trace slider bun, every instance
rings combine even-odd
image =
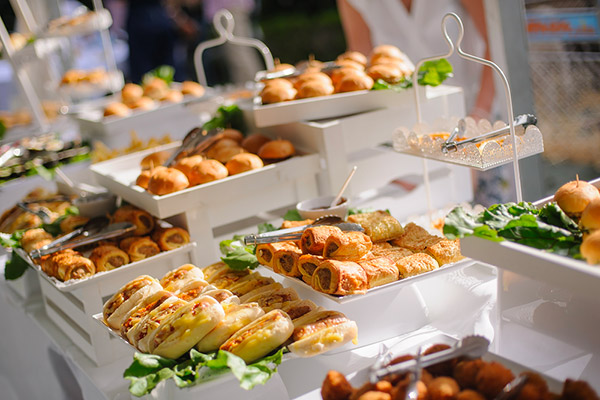
[[[235,333],[242,328],[266,313],[256,303],[249,303],[247,304],[230,304],[224,306],[225,314],[224,318],[220,321],[218,325],[199,341],[195,346],[198,351],[205,353],[218,350],[220,346],[224,343]]]
[[[371,64],[375,64],[378,57],[386,57],[400,59],[404,59],[405,57],[404,53],[396,46],[387,44],[379,45],[374,47],[371,53]]]
[[[194,155],[192,156],[184,157],[177,161],[173,167],[184,173],[189,180],[190,176],[192,175],[192,171],[193,167],[201,162],[205,159],[202,155]]]
[[[240,304],[240,300],[238,296],[234,295],[230,290],[226,289],[219,289],[209,284],[202,293],[202,295],[206,295],[214,298],[220,303],[224,305],[227,304]]]
[[[193,186],[225,178],[228,174],[227,168],[220,162],[213,159],[203,160],[195,164],[187,176],[191,186]]]
[[[364,71],[360,71],[355,69],[344,67],[342,68],[333,70],[331,73],[331,77],[334,87],[347,75],[357,75],[357,74],[362,76],[364,73]]]
[[[306,83],[310,81],[318,81],[327,84],[331,85],[332,83],[331,78],[327,74],[320,72],[312,72],[308,73],[304,73],[297,77],[294,83],[294,88],[299,89]]]
[[[366,66],[367,62],[368,62],[367,57],[363,54],[357,51],[348,51],[344,53],[343,53],[338,56],[336,60],[339,61],[346,60],[350,60],[363,66],[363,67]]]
[[[329,82],[325,82],[318,80],[310,80],[303,83],[298,90],[297,97],[298,99],[325,96],[333,94],[334,90],[333,85]]]
[[[272,140],[272,139],[260,133],[253,133],[242,140],[241,145],[244,149],[253,154],[257,154],[260,148],[266,143]]]
[[[284,287],[280,283],[276,282],[271,283],[271,284],[259,287],[255,289],[240,297],[240,302],[245,303],[250,302],[250,299],[254,298],[258,295],[262,293],[266,293],[281,289]]]
[[[144,92],[143,88],[139,85],[132,83],[128,83],[123,86],[121,93],[121,97],[124,104],[132,103],[136,101],[142,97]]]
[[[250,153],[241,153],[233,156],[225,165],[229,173],[229,175],[233,175],[252,170],[262,168],[264,164],[261,158],[254,154]]]
[[[265,83],[265,88],[263,88],[263,90],[268,87],[278,87],[285,88],[290,89],[288,88],[293,88],[293,86],[292,82],[286,79],[282,78],[278,78],[274,79],[268,80]]]
[[[163,98],[169,90],[168,84],[162,79],[155,77],[149,80],[148,82],[143,85],[143,89],[144,95],[152,99],[157,100]]]
[[[575,181],[570,181],[559,188],[554,195],[554,200],[563,211],[568,215],[574,217],[579,217],[590,202],[594,199],[600,197],[600,193],[597,188],[585,181],[577,180]]]
[[[184,95],[191,95],[196,97],[200,97],[204,95],[205,91],[204,87],[198,83],[193,81],[184,81],[181,85],[181,93]]]
[[[590,264],[600,264],[600,230],[596,230],[596,231],[585,237],[580,247],[581,254],[586,261]]]
[[[295,66],[292,65],[287,63],[280,63],[278,59],[276,59],[275,62],[274,68],[273,68],[267,72],[275,72],[282,71],[288,69],[296,69]]]
[[[237,155],[244,153],[246,151],[238,145],[234,146],[228,147],[223,147],[215,149],[210,149],[207,153],[207,157],[211,158],[223,164],[227,163],[231,158]],[[221,177],[227,176],[229,174],[224,174],[226,175]]]
[[[271,311],[242,328],[226,341],[220,348],[221,350],[228,351],[240,357],[247,363],[251,363],[265,356],[285,343],[292,334],[294,330],[293,324],[289,316],[284,312],[280,310],[273,310]]]
[[[191,264],[184,264],[170,271],[160,279],[160,284],[167,290],[171,292],[176,292],[186,286],[190,282],[196,280],[204,280],[204,275],[201,269]]]
[[[374,83],[373,79],[367,75],[363,73],[347,73],[339,81],[336,86],[336,92],[339,93],[355,91],[362,90],[370,90]]]
[[[153,354],[172,359],[177,359],[188,351],[205,336],[216,327],[225,315],[224,310],[220,303],[210,296],[201,296],[182,307],[173,314],[156,332],[150,345],[150,350]]]
[[[151,193],[157,195],[163,195],[179,191],[190,186],[190,182],[184,173],[174,168],[162,168],[158,169],[155,169],[149,181],[147,190]]]
[[[261,99],[263,104],[269,104],[292,100],[296,97],[297,91],[292,86],[288,87],[280,85],[268,85],[260,92]]]
[[[175,103],[179,102],[183,100],[183,95],[180,91],[174,90],[168,90],[160,99],[160,101],[170,102]]]
[[[316,309],[295,320],[295,329],[292,337],[293,341],[288,347],[291,352],[301,357],[308,357],[323,353],[332,349],[339,347],[348,342],[357,338],[358,331],[356,323],[348,319],[341,312],[320,309]]]
[[[582,230],[587,231],[592,231],[600,229],[600,196],[591,200],[583,211],[580,218],[579,225]]]
[[[239,144],[241,143],[244,138],[244,137],[241,131],[240,131],[236,129],[228,128],[226,129],[225,129],[221,132],[224,137],[225,138],[233,140]]]
[[[130,115],[131,111],[128,106],[124,104],[119,102],[115,102],[107,105],[104,110],[104,115],[105,117],[112,116],[124,117]]]
[[[128,313],[140,302],[146,297],[157,291],[162,290],[162,288],[157,280],[147,275],[143,275],[128,283],[121,288],[103,305],[103,314],[106,324],[114,329],[119,329]]]
[[[375,80],[381,79],[389,83],[394,83],[398,82],[402,79],[404,75],[400,69],[392,65],[388,64],[377,64],[379,65],[374,65],[368,68],[366,72],[368,76]]]
[[[144,157],[140,163],[142,170],[153,168],[158,166],[162,166],[168,159],[172,153],[169,151],[158,151],[160,152],[155,152],[148,155]]]
[[[260,148],[257,155],[263,159],[272,160],[284,159],[293,156],[295,153],[295,149],[293,145],[290,141],[282,139],[277,139],[266,143]]]
[[[337,61],[336,60],[336,65],[340,67],[340,68],[335,70],[337,70],[347,68],[359,71],[364,71],[364,65],[362,64],[349,59],[345,59]]]
[[[153,108],[154,108],[155,104],[153,99],[149,97],[142,97],[137,100],[131,103],[128,103],[129,108],[134,109],[149,110]]]

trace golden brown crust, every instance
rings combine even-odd
[[[414,253],[414,254],[407,256],[396,261],[395,264],[399,271],[401,278],[405,278],[416,275],[436,269],[440,266],[435,259],[429,255],[424,253]]]
[[[181,85],[181,93],[184,95],[191,95],[196,97],[200,97],[204,95],[205,91],[204,87],[198,83],[193,81],[183,81]]]
[[[156,167],[161,166],[167,161],[171,154],[171,151],[159,151],[150,154],[146,156],[141,160],[140,165],[142,170],[151,169]]]
[[[169,87],[167,83],[162,79],[155,77],[146,82],[143,85],[143,94],[149,98],[156,100],[160,99],[169,91]]]
[[[394,262],[389,258],[384,256],[360,261],[357,262],[365,272],[367,277],[368,288],[379,286],[398,280],[399,276],[399,272]]]
[[[142,97],[144,92],[143,88],[139,85],[132,83],[128,83],[123,86],[121,92],[121,96],[123,104],[129,104],[134,102],[138,100]]]
[[[403,234],[398,238],[391,241],[391,243],[395,246],[406,248],[414,252],[419,252],[424,250],[428,245],[432,245],[438,242],[440,238],[430,234],[423,228],[412,222],[406,225],[405,225]]]
[[[400,81],[404,76],[403,72],[397,67],[393,65],[389,64],[377,64],[369,67],[366,71],[367,75],[371,77],[375,82],[379,79],[389,83],[396,83]]]
[[[272,140],[272,139],[262,134],[258,133],[255,133],[248,136],[242,140],[241,145],[244,149],[253,154],[257,154],[260,148],[266,143]]]
[[[333,94],[334,88],[331,82],[324,82],[320,80],[307,80],[299,86],[297,95],[297,99],[309,98],[316,97],[325,96]],[[329,80],[331,79],[327,77]]]
[[[174,168],[167,168],[163,169],[156,169],[149,181],[147,190],[151,193],[157,195],[164,195],[182,190],[190,186],[189,180],[184,173]]]
[[[262,104],[270,104],[287,101],[293,100],[296,96],[297,90],[293,88],[290,83],[289,88],[284,85],[267,85],[260,93]]]
[[[277,250],[273,255],[273,271],[281,274],[286,276],[295,277],[300,277],[301,275],[298,269],[298,261],[301,255],[302,255],[302,251],[298,247],[294,245],[286,248]]]
[[[452,240],[444,239],[440,239],[440,240],[431,244],[426,247],[424,251],[428,254],[435,258],[440,266],[450,263],[457,262],[464,258],[460,251],[460,243],[459,239]]]
[[[363,67],[366,66],[367,62],[368,62],[367,58],[364,54],[357,51],[348,51],[339,55],[336,60],[338,61],[345,60],[350,60],[363,66]]]
[[[114,116],[123,117],[128,116],[131,112],[130,108],[125,104],[120,102],[116,102],[107,105],[104,110],[104,115],[105,117]]]
[[[161,250],[155,241],[154,241],[147,236],[142,237],[138,237],[126,243],[126,251],[130,258],[132,262],[139,261],[153,256],[161,252]]]
[[[38,249],[48,244],[53,240],[53,236],[41,228],[36,228],[25,231],[21,239],[21,247],[28,253],[33,250]]]
[[[154,218],[151,214],[144,210],[128,206],[118,208],[113,215],[112,220],[114,222],[129,222],[135,225],[136,228],[132,235],[140,236],[148,234],[154,229],[155,223]]]
[[[257,259],[260,264],[268,267],[273,268],[274,256],[275,252],[279,250],[296,247],[295,243],[291,242],[280,242],[276,243],[272,243],[262,244],[257,245],[256,251],[256,255]]]
[[[333,235],[343,236],[343,232],[338,227],[322,225],[320,226],[309,227],[304,230],[300,242],[300,246],[304,254],[323,255],[323,249],[328,238]]]
[[[103,245],[95,248],[89,256],[90,260],[94,263],[97,272],[108,271],[129,263],[129,256],[122,250],[115,246],[109,245]]]
[[[272,160],[278,160],[287,158],[293,156],[295,153],[295,148],[291,142],[287,140],[283,139],[276,139],[278,140],[273,140],[266,143],[260,148],[258,152],[258,156],[263,159]]]
[[[264,164],[261,158],[254,154],[245,152],[243,153],[237,154],[230,158],[226,163],[226,167],[229,173],[229,175],[233,175],[252,170],[262,168]]]
[[[372,241],[368,236],[361,232],[353,231],[339,233],[332,235],[326,240],[323,250],[323,257],[337,260],[348,261],[357,261],[361,259],[369,253],[372,247]]]
[[[373,79],[364,73],[345,73],[340,79],[335,88],[335,92],[338,93],[348,92],[362,90],[370,90],[373,86],[374,82]]]
[[[228,174],[227,168],[220,162],[213,159],[203,160],[193,166],[188,177],[191,186],[193,186],[214,181],[220,179],[225,178]]]
[[[185,264],[170,271],[161,278],[160,283],[165,289],[174,292],[184,287],[188,283],[194,280],[199,279],[205,279],[203,271],[198,268],[192,264]]]
[[[80,255],[74,254],[70,254],[66,256],[67,257],[55,259],[56,266],[57,278],[62,281],[67,281],[73,279],[80,279],[89,277],[95,274],[96,270],[94,263],[89,259]]]
[[[321,256],[309,254],[305,254],[299,257],[298,264],[298,269],[303,279],[308,283],[312,282],[312,279],[314,272],[321,264],[325,259]]]
[[[368,288],[366,273],[357,263],[349,261],[325,260],[314,272],[312,282],[315,289],[328,294],[345,295],[361,293],[365,293]]]
[[[60,221],[60,228],[63,233],[68,233],[84,225],[88,222],[90,218],[78,215],[69,215]]]
[[[175,249],[181,247],[190,242],[190,236],[188,232],[184,229],[179,227],[157,227],[152,234],[152,238],[158,245],[162,251],[167,251]]]
[[[370,237],[373,242],[383,242],[395,239],[401,236],[404,231],[399,221],[388,213],[387,211],[378,210],[378,211],[367,213],[351,215],[348,218],[348,222],[357,223],[361,225],[365,229],[365,233]]]
[[[294,87],[299,90],[306,82],[313,81],[317,81],[327,85],[332,85],[331,78],[327,74],[320,72],[308,72],[302,74],[295,79],[294,83]]]
[[[216,278],[211,279],[210,283],[214,286],[219,289],[228,289],[239,281],[243,278],[250,274],[248,270],[239,271],[231,270],[230,270],[223,274],[222,274]]]

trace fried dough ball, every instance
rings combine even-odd
[[[391,400],[391,397],[389,393],[382,392],[378,391],[368,391],[359,397],[358,400]]]
[[[483,365],[477,374],[476,381],[476,389],[489,399],[494,398],[504,387],[509,382],[515,378],[512,372],[501,364],[493,361]]]
[[[567,379],[564,384],[562,393],[561,398],[563,400],[598,400],[600,399],[594,390],[590,386],[587,382]]]
[[[327,374],[321,388],[321,395],[324,400],[345,400],[349,398],[353,391],[352,387],[343,374],[333,370],[330,370]]]
[[[473,360],[466,360],[458,362],[454,370],[453,376],[454,378],[462,388],[469,388],[474,389],[476,386],[476,380],[478,372],[482,368],[485,363],[482,359],[475,359]]]
[[[460,388],[457,382],[453,378],[443,376],[435,378],[431,381],[427,387],[429,400],[446,400],[455,399],[459,392],[460,392]]]
[[[467,389],[458,393],[456,397],[456,400],[485,400],[485,397],[478,392],[471,389]]]
[[[451,376],[457,361],[456,359],[453,359],[428,367],[427,370],[429,372],[434,376]],[[434,353],[449,349],[451,347],[446,344],[435,344],[427,348],[423,353],[423,355],[433,354]]]
[[[527,380],[525,384],[521,389],[516,397],[516,400],[542,400],[549,399],[549,395],[550,395],[546,381],[538,374],[533,372],[525,372],[521,375],[527,375]]]

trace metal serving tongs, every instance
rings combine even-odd
[[[180,146],[167,160],[164,164],[164,166],[169,167],[174,163],[181,154],[191,155],[200,153],[205,151],[223,137],[221,128],[215,128],[208,131],[199,127],[195,127],[184,137]]]
[[[68,241],[59,245],[50,247],[44,247],[33,251],[28,255],[33,258],[37,258],[60,251],[94,243],[103,240],[118,237],[132,232],[137,228],[134,224],[127,222],[112,223],[97,233],[88,237],[71,241]]]
[[[474,143],[478,143],[497,137],[509,134],[510,132],[510,127],[508,126],[498,129],[476,137],[460,141],[456,141],[457,138],[463,135],[466,129],[466,123],[462,118],[456,127],[446,141],[441,146],[441,151],[445,153],[457,151],[459,147]],[[514,127],[521,126],[525,128],[530,125],[537,125],[537,118],[531,114],[523,114],[516,117],[514,121]]]
[[[251,234],[244,237],[244,244],[246,245],[272,243],[287,241],[295,241],[300,239],[304,230],[308,227],[322,225],[332,225],[337,227],[344,231],[357,231],[364,232],[364,228],[359,224],[346,222],[340,217],[330,215],[318,218],[311,224],[268,232],[260,234]]]
[[[301,75],[307,71],[308,67],[300,68],[293,67],[289,67],[278,71],[258,71],[255,75],[255,81],[258,82],[262,81],[275,79],[280,78],[292,78],[297,77]],[[326,73],[341,68],[343,68],[334,61],[331,61],[322,63],[320,71]]]
[[[422,369],[457,357],[479,358],[487,352],[490,341],[483,336],[472,335],[464,338],[448,349],[425,355],[420,358],[419,362],[415,359],[405,361],[397,364],[385,366],[380,368],[373,368],[369,377],[371,383],[375,383],[385,376],[394,373],[413,372],[418,363]]]
[[[32,205],[42,203],[65,202],[70,202],[77,207],[83,204],[106,199],[115,196],[108,192],[102,192],[104,193],[88,194],[83,194],[78,197],[69,195],[59,195],[43,199],[37,199],[23,200],[17,203],[17,206],[27,212],[37,215],[45,223],[52,223],[52,212],[46,207],[42,206],[32,207]]]

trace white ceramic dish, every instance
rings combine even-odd
[[[324,196],[322,197],[315,198],[299,202],[295,207],[303,219],[316,219],[323,216],[330,215],[334,215],[344,219],[346,218],[349,206],[349,200],[343,196],[335,207],[329,207],[335,196]]]

